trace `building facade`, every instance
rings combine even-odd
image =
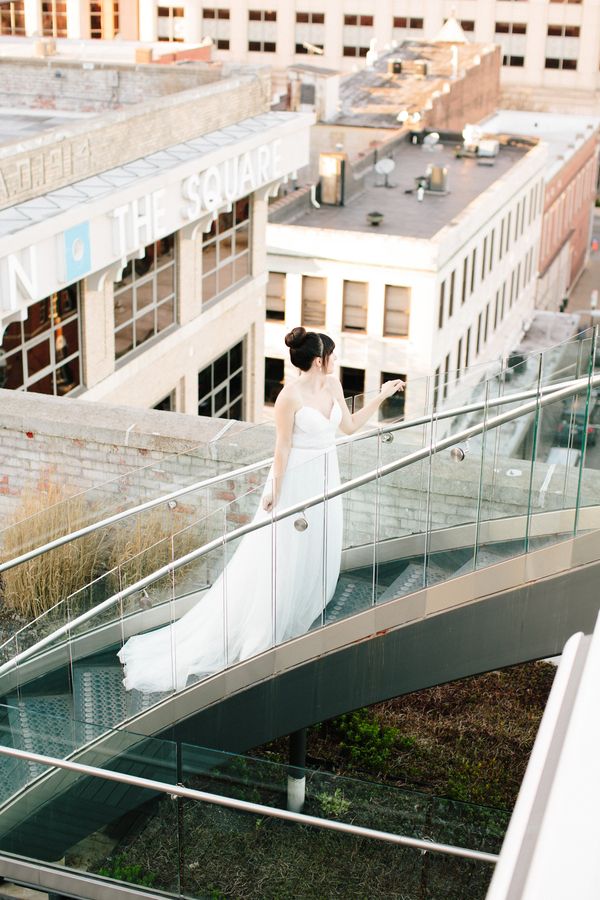
[[[538,137],[548,144],[549,156],[545,177],[544,207],[538,267],[536,302],[537,308],[557,311],[567,309],[569,295],[588,260],[592,231],[592,222],[597,190],[600,119],[593,117],[587,117],[503,110],[484,122],[485,131],[500,133],[510,132]]]
[[[265,259],[265,234],[268,197],[288,176],[307,162],[311,116],[269,111],[269,80],[266,71],[242,69],[224,78],[202,66],[186,67],[187,89],[149,99],[150,85],[169,84],[183,76],[164,67],[118,68],[122,97],[118,111],[101,111],[79,122],[71,102],[70,117],[62,121],[56,107],[46,132],[14,143],[0,163],[0,382],[5,388],[237,419],[262,417]],[[81,84],[81,100],[102,92],[103,79],[115,80],[115,68],[101,66],[83,71],[80,64],[60,62],[55,70]],[[48,124],[36,108],[1,119],[6,128],[27,124],[34,130]],[[52,65],[30,61],[17,71],[26,81],[44,68],[51,90],[57,80]],[[132,100],[138,86],[147,101]]]
[[[380,51],[405,40],[434,40],[448,17],[456,15],[469,39],[482,43],[500,43],[503,59],[502,81],[508,104],[518,108],[555,109],[593,114],[600,84],[600,0],[425,0],[383,0],[375,8],[358,0],[329,0],[325,8],[314,0],[295,0],[295,4],[274,0],[267,8],[250,0],[219,0],[218,4],[205,4],[190,0],[93,0],[8,0],[0,5],[0,32],[5,35],[45,35],[50,37],[127,39],[197,42],[210,36],[219,57],[252,63],[267,62],[279,70],[311,58],[323,66],[347,72],[361,64],[373,39]]]
[[[265,351],[266,359],[265,403],[272,405],[285,378],[292,375],[283,344],[284,333],[298,323],[329,333],[336,343],[340,375],[346,394],[374,394],[384,380],[398,376],[406,380],[406,415],[422,414],[427,402],[441,403],[454,397],[466,378],[480,378],[478,365],[507,356],[517,345],[533,313],[544,195],[545,145],[532,142],[518,147],[507,142],[484,166],[473,157],[456,158],[454,145],[434,149],[407,141],[395,154],[394,184],[387,190],[375,172],[362,191],[344,207],[320,205],[292,197],[278,209],[267,229],[269,280],[267,291]],[[425,397],[428,374],[436,374],[436,396]],[[402,402],[383,410],[383,417],[401,414]],[[417,186],[429,168],[427,188],[421,193]],[[369,224],[378,215],[380,224]],[[297,206],[306,203],[303,213]]]

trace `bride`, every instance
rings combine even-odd
[[[245,536],[210,589],[200,593],[194,606],[175,623],[129,639],[117,655],[125,668],[124,688],[150,692],[177,690],[185,687],[191,677],[209,674],[306,632],[324,610],[334,594],[340,570],[342,543],[342,504],[338,497],[262,528]],[[384,383],[379,394],[352,416],[347,409],[340,380],[333,374],[335,361],[334,342],[328,336],[296,327],[285,338],[292,364],[301,372],[299,378],[283,387],[275,404],[276,437],[274,459],[254,522],[271,519],[273,513],[333,489],[340,483],[335,444],[336,429],[350,435],[363,426],[386,399],[405,386],[401,379]]]

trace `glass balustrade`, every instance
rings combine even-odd
[[[0,756],[11,781],[5,792],[18,797],[26,784],[36,782],[37,790],[24,805],[13,804],[0,823],[0,850],[57,865],[62,869],[189,897],[224,896],[338,896],[391,896],[400,891],[407,897],[435,896],[484,898],[492,872],[491,862],[442,854],[273,818],[266,812],[243,811],[133,785],[110,782],[92,774],[72,772]],[[289,766],[259,758],[212,750],[196,745],[143,736],[127,729],[110,730],[93,722],[79,722],[58,737],[55,722],[47,708],[15,721],[14,708],[0,707],[0,742],[7,747],[26,743],[31,751],[65,758],[84,733],[90,745],[77,755],[77,762],[199,791],[276,810],[288,807]],[[508,811],[454,801],[418,791],[296,768],[293,775],[304,779],[302,814],[418,840],[497,855],[510,817]],[[46,828],[49,814],[52,818],[52,832]]]
[[[466,420],[463,406],[454,415],[432,410],[392,431],[382,422],[362,440],[340,444],[337,456],[343,487],[341,495],[316,504],[308,502],[336,489],[335,455],[327,454],[293,468],[298,492],[286,497],[285,507],[297,507],[286,520],[262,509],[263,481],[208,512],[192,491],[175,519],[170,509],[162,509],[164,527],[117,560],[112,568],[59,602],[0,646],[0,698],[7,704],[43,695],[61,697],[73,721],[87,718],[112,728],[175,692],[274,646],[372,607],[559,541],[595,527],[599,477],[595,456],[595,347],[593,337],[587,336],[556,353],[551,366],[571,365],[568,374],[580,378],[576,394],[543,395],[549,376],[545,353],[517,363],[512,369],[527,368],[529,399],[514,399],[507,391],[507,370],[487,380],[479,421]],[[134,636],[161,629],[156,645],[149,643],[148,669],[162,669],[159,681],[137,682],[126,692],[117,654]],[[209,643],[213,655],[199,654],[203,664],[188,666],[186,630]],[[105,685],[84,702],[80,687],[86,667]],[[310,549],[300,555],[293,549],[300,540]],[[198,619],[182,619],[186,611],[198,609]],[[509,377],[511,385],[524,374]],[[341,552],[341,573],[335,582]]]

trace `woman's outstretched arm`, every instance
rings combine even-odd
[[[291,446],[296,402],[285,389],[279,395],[276,401],[274,410],[275,414],[276,438],[272,476],[272,485],[271,492],[266,494],[263,500],[263,506],[266,511],[271,511],[277,503],[280,494],[282,478],[286,470]]]
[[[340,430],[346,434],[353,434],[368,422],[384,401],[397,392],[404,390],[404,382],[399,379],[388,381],[383,384],[378,395],[363,406],[363,408],[353,414],[348,411],[341,384],[338,379],[332,376],[332,383],[342,411],[342,420],[340,424]]]

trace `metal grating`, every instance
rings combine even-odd
[[[121,723],[127,715],[125,693],[122,682],[122,670],[120,666],[99,666],[79,667],[74,668],[74,710],[76,722],[82,723],[84,741],[92,740],[104,731],[109,730]]]

